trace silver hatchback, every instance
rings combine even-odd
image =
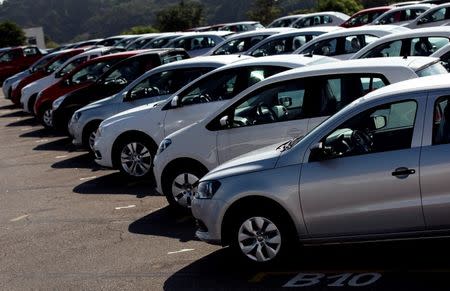
[[[271,262],[287,254],[296,241],[307,244],[406,238],[415,238],[448,234],[450,227],[450,123],[450,75],[445,74],[398,83],[378,90],[352,103],[305,136],[256,151],[223,164],[206,175],[200,182],[196,196],[192,203],[192,212],[198,223],[197,236],[204,241],[230,246],[248,260],[259,263]]]

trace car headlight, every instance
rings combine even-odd
[[[221,184],[219,181],[213,180],[215,181],[207,181],[201,182],[199,183],[197,192],[195,194],[195,198],[198,199],[211,199],[215,194],[219,188],[220,188]]]
[[[82,113],[78,111],[74,113],[72,117],[72,121],[75,122],[77,122],[80,118],[82,114]]]
[[[158,150],[158,154],[160,154],[172,144],[172,143],[171,139],[164,139],[160,144]]]
[[[53,110],[57,110],[59,107],[63,102],[66,96],[65,95],[58,98],[53,102],[52,106]]]

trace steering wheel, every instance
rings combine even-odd
[[[351,138],[352,142],[357,153],[368,153],[372,151],[373,149],[373,141],[370,135],[365,132],[361,130],[354,130],[352,133]]]
[[[257,117],[258,118],[256,119],[263,120],[266,118],[267,118],[271,121],[275,121],[277,120],[277,116],[275,112],[267,105],[263,103],[260,103],[257,107],[256,113]],[[266,110],[269,114],[263,112],[263,110]]]
[[[206,94],[202,94],[198,97],[200,101],[200,103],[206,103],[211,102],[211,96],[210,98],[209,94],[205,93]]]

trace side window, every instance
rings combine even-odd
[[[345,41],[344,48],[344,54],[356,53],[357,52],[366,45],[365,43],[365,39],[364,35],[356,35],[352,36],[347,36],[344,41]]]
[[[450,96],[445,96],[437,99],[435,103],[434,109],[433,132],[433,145],[448,144],[450,143]]]
[[[201,49],[210,48],[215,46],[215,44],[214,40],[209,37],[197,37],[199,38],[194,38],[192,39],[191,48],[193,50],[197,49]]]
[[[402,40],[396,40],[398,41],[389,42],[381,45],[373,49],[367,53],[362,57],[367,58],[388,57],[400,56],[402,47]]]
[[[38,49],[33,47],[27,47],[29,48],[24,48],[24,50],[23,51],[25,56],[34,56],[39,54]]]
[[[449,39],[445,37],[419,37],[421,38],[417,38],[411,39],[411,48],[410,55],[417,56],[428,56],[435,52],[437,50],[449,43]]]
[[[114,62],[115,61],[110,61],[108,62],[101,62],[93,64],[90,65],[83,68],[77,72],[72,76],[72,81],[73,83],[78,84],[88,81],[94,81],[109,69]]]
[[[277,39],[266,43],[257,49],[252,53],[252,56],[268,56],[273,55],[284,54],[289,53],[294,51],[296,47],[299,47],[308,41],[306,40],[311,38],[307,35],[302,35],[304,36],[290,37]]]
[[[140,72],[141,72],[140,68],[145,64],[145,60],[138,59],[119,65],[119,67],[107,75],[104,83],[125,84],[139,76]]]
[[[327,158],[339,158],[343,157],[406,149],[410,148],[412,141],[417,109],[417,103],[411,100],[407,100],[401,102],[386,104],[367,110],[351,118],[344,123],[328,135],[322,141],[322,145],[327,153]],[[309,160],[315,160],[316,157],[311,156]]]
[[[212,54],[216,55],[223,55],[234,54],[245,51],[244,50],[244,47],[245,39],[234,39],[236,40],[231,40],[226,43],[223,45]]]
[[[0,56],[0,63],[4,62],[8,62],[12,61],[17,58],[19,58],[21,53],[20,52],[19,50],[11,50],[13,51],[6,52],[1,55]]]
[[[442,57],[441,55],[440,61],[441,59],[441,64],[445,67],[448,72],[450,72],[450,52],[445,53]]]
[[[332,17],[327,15],[326,15],[322,17],[322,24],[332,23],[333,21]]]
[[[333,56],[337,54],[337,38],[333,38],[333,39],[324,40],[316,44],[312,52],[316,55]]]
[[[79,65],[87,61],[87,57],[81,57],[74,60],[68,64],[63,68],[60,70],[57,77],[61,77],[72,71],[74,69]]]
[[[446,7],[439,9],[425,16],[418,21],[418,25],[427,23],[440,21],[445,20],[446,12]]]
[[[303,118],[307,116],[303,109],[305,93],[305,86],[301,79],[295,82],[290,81],[280,83],[266,87],[252,94],[239,103],[234,109],[232,113],[232,127],[240,127],[279,122]]]

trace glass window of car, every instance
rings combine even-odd
[[[152,75],[138,83],[132,90],[131,88],[129,95],[132,100],[134,100],[156,96],[159,96],[172,94],[179,90],[180,88],[194,80],[204,74],[213,69],[211,68],[197,68],[193,69],[189,68],[190,69],[181,69],[165,71]]]
[[[322,140],[322,146],[327,152],[328,158],[338,158],[343,157],[406,149],[411,148],[412,141],[417,109],[417,103],[411,99],[405,101],[386,104],[369,109],[351,118],[334,130]],[[317,157],[311,156],[310,160],[316,160]]]
[[[441,62],[439,62],[430,65],[424,68],[419,69],[416,73],[419,77],[423,77],[441,74],[447,74],[448,72],[447,70]]]
[[[250,37],[246,38],[243,38],[231,40],[224,44],[213,53],[215,55],[222,55],[235,54],[242,53],[246,51],[250,48],[258,43],[264,39],[268,37],[268,35],[261,35],[259,36]]]
[[[23,52],[25,56],[34,56],[39,54],[39,52],[37,48],[33,47],[28,47],[23,49]]]
[[[115,69],[107,74],[108,75],[103,77],[103,84],[126,84],[131,81],[137,78],[142,72],[142,68],[145,64],[145,61],[141,59],[133,59],[133,60],[122,63]]]
[[[437,99],[435,103],[434,109],[433,122],[433,145],[448,144],[450,143],[450,96],[445,96]]]
[[[378,37],[371,35],[355,35],[353,36],[349,36],[345,37],[344,42],[344,54],[356,53],[357,52],[364,47],[374,41],[378,39]]]
[[[216,73],[205,78],[195,84],[180,94],[181,104],[186,105],[211,102],[225,100],[227,100],[235,96],[247,88],[277,73],[287,70],[288,68],[272,66],[257,67],[241,69],[241,68],[223,71]]]
[[[369,23],[369,15],[368,13],[364,13],[364,14],[357,15],[351,18],[348,22],[350,25],[351,26],[363,25]]]
[[[117,60],[111,60],[107,61],[91,64],[81,69],[72,76],[72,83],[77,84],[79,84],[88,81],[94,81],[96,80],[112,66]]]
[[[447,8],[443,7],[443,8],[437,10],[433,12],[426,15],[420,19],[419,18],[418,25],[432,22],[442,21],[449,18],[447,14],[450,12]]]
[[[337,54],[337,44],[338,40],[337,38],[333,38],[331,39],[327,39],[319,42],[314,45],[303,52],[304,53],[309,53],[311,52],[316,55],[333,56]]]
[[[415,56],[428,56],[435,52],[437,50],[449,43],[449,38],[445,37],[422,37],[418,38],[415,38],[411,39],[410,54],[410,55]]]
[[[7,52],[6,52],[1,55],[0,58],[0,62],[8,62],[12,61],[17,58],[20,57],[21,53],[19,50],[12,50]]]
[[[186,59],[188,56],[186,54],[180,53],[175,53],[177,54],[168,55],[164,55],[161,59],[161,63],[164,64],[165,64],[181,60]]]
[[[64,56],[56,60],[50,64],[47,65],[46,73],[52,73],[62,66],[71,56],[67,55],[68,56]]]
[[[387,57],[391,57],[400,56],[401,54],[403,40],[397,40],[391,42],[385,43],[378,46],[368,52],[364,55],[363,54],[363,58],[368,58]]]
[[[88,60],[88,58],[86,55],[85,57],[81,57],[74,60],[62,68],[59,72],[57,77],[61,77],[69,73],[78,66]]]
[[[252,52],[251,56],[265,56],[283,54],[291,53],[309,41],[313,39],[314,35],[300,35],[295,37],[289,36],[291,37],[280,38],[270,41],[260,46],[259,48]]]

